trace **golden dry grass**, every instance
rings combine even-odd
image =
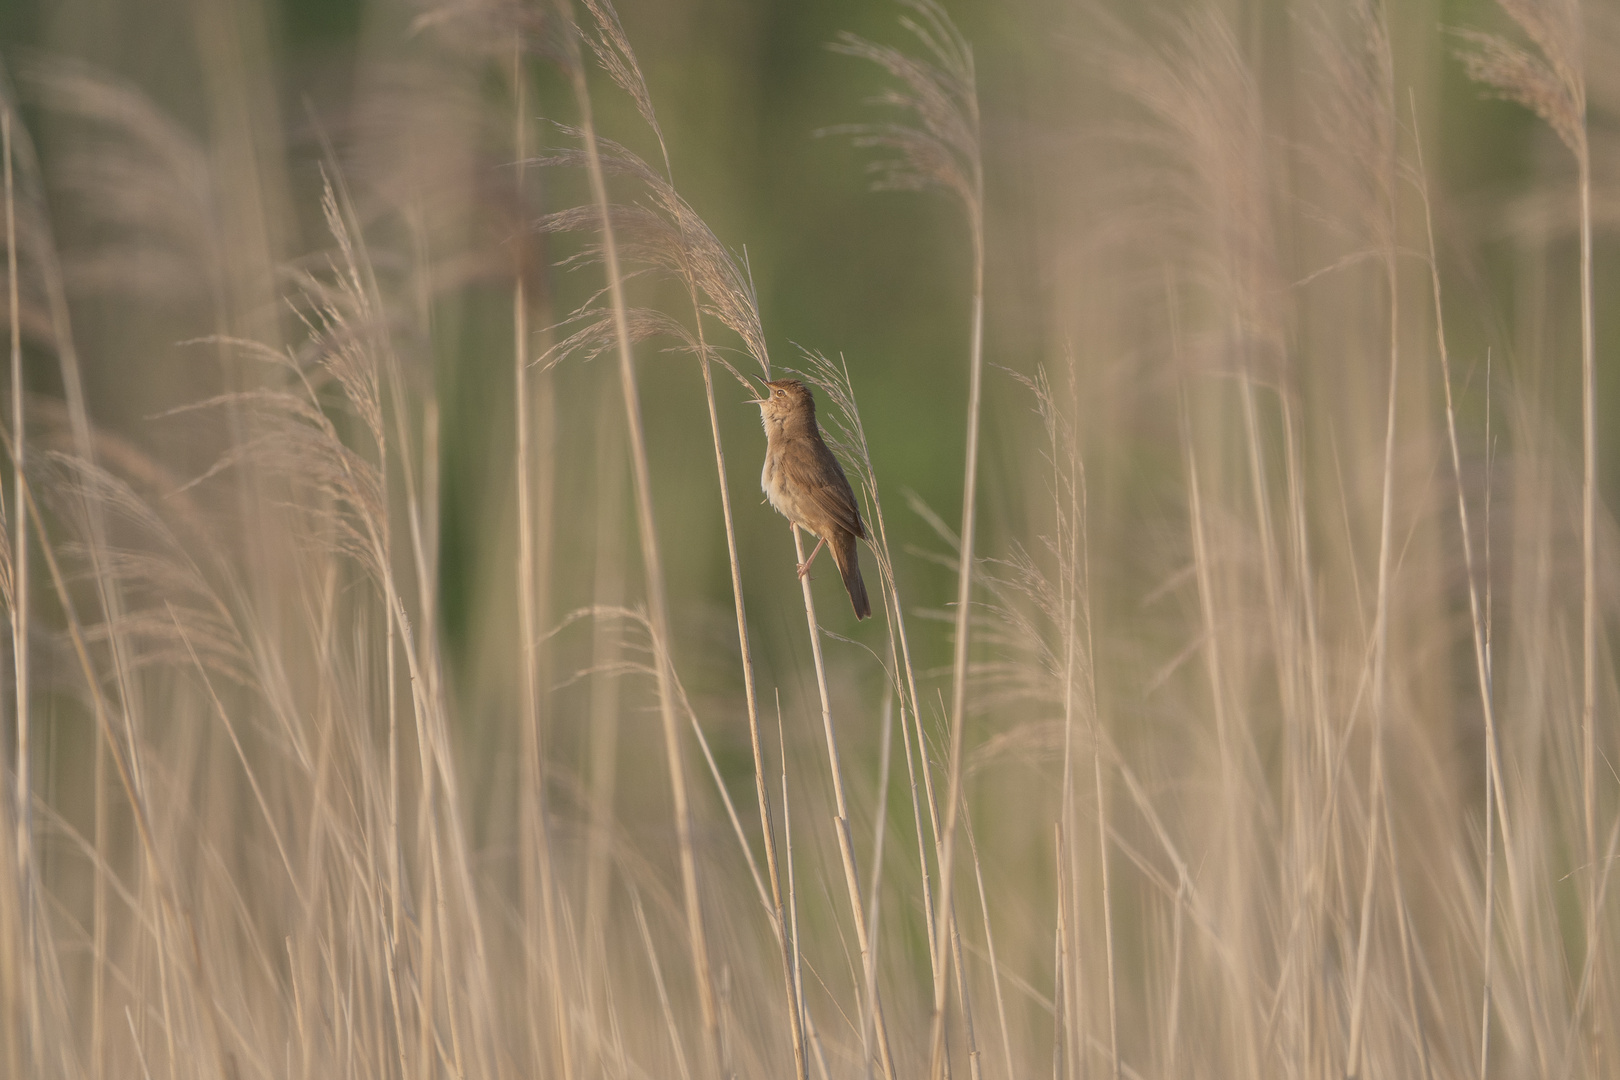
[[[4,130],[9,376],[0,586],[9,621],[0,872],[0,1070],[12,1077],[998,1077],[1609,1076],[1620,1061],[1620,908],[1610,884],[1620,846],[1613,518],[1603,508],[1600,277],[1620,26],[1570,0],[1513,0],[1487,29],[1439,34],[1370,1],[1064,14],[1042,42],[1039,107],[1014,118],[968,39],[932,0],[905,0],[892,45],[846,34],[833,47],[880,90],[872,111],[828,130],[878,153],[877,186],[944,199],[966,254],[956,292],[961,406],[911,430],[961,424],[961,504],[931,508],[881,456],[877,362],[821,342],[794,355],[863,500],[881,617],[851,632],[792,577],[785,539],[752,522],[758,433],[731,414],[782,365],[743,244],[702,216],[628,30],[606,0],[578,7],[461,0],[409,12],[381,5],[349,113],[277,119],[255,24],[193,13],[209,96],[201,136],[135,87],[84,64],[38,55],[0,93]],[[1532,110],[1561,154],[1525,182],[1518,215],[1448,196],[1435,162],[1463,108],[1434,86],[1449,75]],[[1504,248],[1515,262],[1510,320],[1479,281]],[[498,372],[500,414],[465,415],[476,364]]]

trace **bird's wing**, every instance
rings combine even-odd
[[[814,506],[823,520],[831,520],[844,530],[864,539],[866,534],[852,489],[837,459],[820,439],[805,439],[808,455],[782,454],[782,468],[787,474],[786,479],[802,499]]]

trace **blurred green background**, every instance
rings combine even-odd
[[[1529,109],[1491,97],[1465,78],[1455,27],[1517,34],[1493,2],[1394,0],[1385,5],[1395,66],[1387,101],[1367,72],[1324,72],[1325,57],[1374,58],[1350,2],[978,0],[947,8],[974,49],[982,118],[987,252],[979,600],[967,747],[969,811],[1013,969],[1041,984],[1053,962],[1051,900],[1090,876],[1051,847],[1052,823],[1099,820],[1111,798],[1119,848],[1107,834],[1095,856],[1128,881],[1112,899],[1085,893],[1092,923],[1115,917],[1143,1044],[1178,993],[1186,884],[1151,856],[1127,874],[1127,845],[1154,853],[1172,835],[1242,928],[1246,1005],[1269,1040],[1286,985],[1309,1045],[1313,1029],[1338,1030],[1313,1011],[1348,982],[1349,951],[1367,924],[1387,741],[1387,828],[1409,855],[1371,998],[1410,981],[1405,932],[1409,897],[1417,939],[1449,980],[1450,1036],[1471,1055],[1479,921],[1519,945],[1526,984],[1572,978],[1580,570],[1578,250],[1571,155]],[[518,643],[513,280],[530,289],[529,360],[555,337],[546,328],[587,300],[603,280],[597,266],[559,267],[588,241],[531,228],[542,214],[576,205],[589,193],[577,172],[533,167],[520,174],[515,126],[532,155],[570,144],[570,89],[551,64],[523,68],[528,101],[513,115],[511,14],[539,9],[502,0],[3,0],[0,55],[39,155],[92,418],[161,466],[151,496],[181,519],[186,501],[167,499],[232,445],[214,412],[171,414],[211,395],[253,385],[259,370],[211,334],[307,349],[299,289],[333,277],[323,178],[340,178],[356,209],[404,374],[404,449],[392,445],[392,525],[401,530],[403,459],[437,504],[435,555],[468,828],[450,816],[497,899],[531,864],[513,808],[541,797],[519,765],[529,657]],[[744,255],[776,371],[799,366],[798,346],[847,360],[884,501],[900,596],[912,628],[922,727],[943,744],[951,549],[907,498],[957,527],[963,480],[971,251],[960,208],[942,193],[872,192],[870,154],[825,127],[890,118],[876,67],[827,48],[842,32],[915,51],[903,7],[872,1],[625,0],[619,10],[668,144],[674,185],[728,247]],[[654,888],[674,881],[672,828],[649,679],[615,679],[635,631],[604,632],[570,612],[643,597],[614,357],[525,369],[538,444],[545,791],[565,872],[612,827],[615,857],[646,861]],[[641,395],[672,622],[674,665],[731,796],[751,803],[752,760],[703,386],[693,363],[659,340],[638,346]],[[807,658],[790,531],[757,492],[764,442],[747,390],[717,374],[720,417],[766,722],[785,715],[782,773],[814,826],[801,832],[807,941],[818,958],[844,964],[819,702]],[[1478,887],[1497,848],[1485,835],[1483,701],[1456,515],[1460,496],[1501,561],[1476,571],[1500,599],[1502,698],[1518,707],[1505,752],[1551,763],[1528,767],[1512,788],[1526,841],[1545,860],[1546,918],[1489,914]],[[858,624],[828,562],[815,574],[832,707],[853,775],[851,827],[863,848],[879,821],[898,835],[902,765],[887,757],[883,619]],[[1620,224],[1620,22],[1610,0],[1589,72],[1596,228],[1599,498],[1616,504],[1616,228]],[[1460,466],[1453,473],[1434,335],[1426,230],[1415,174],[1384,199],[1374,137],[1333,128],[1337,93],[1373,128],[1396,117],[1392,159],[1414,165],[1421,144],[1431,198],[1458,415]],[[211,478],[188,495],[217,514],[222,574],[273,596],[246,609],[277,630],[310,580],[256,573],[249,480]],[[374,670],[395,660],[372,595],[355,586],[338,633],[353,633],[355,743],[375,785],[397,690]],[[916,1035],[929,1016],[916,879],[929,854],[897,840],[886,880],[886,974]],[[1050,371],[1063,422],[1073,423],[1087,510],[1082,568],[1057,523],[1049,449],[1031,393],[1017,377]],[[45,798],[87,834],[83,709],[52,722],[40,772]],[[728,912],[753,903],[706,775],[694,817],[717,885],[703,901]],[[626,97],[591,69],[597,126],[651,161],[660,151]],[[173,732],[206,731],[225,769],[176,769],[185,818],[190,786],[237,782],[201,697]],[[1217,1043],[1226,1029],[1224,957],[1187,983]],[[63,395],[58,365],[42,334],[28,341],[28,388],[55,407]],[[1047,611],[1012,559],[1054,576],[1086,610]],[[1072,792],[1081,723],[1115,741]],[[1022,1000],[1032,1061],[1048,1053],[1044,990]],[[330,385],[318,399],[359,452],[373,452]],[[1272,932],[1305,909],[1328,940],[1320,949]],[[1404,1053],[1405,1001],[1381,1019],[1389,1061]],[[1600,716],[1613,716],[1612,650],[1599,634]],[[356,559],[318,565],[334,593],[365,576]],[[1051,661],[1085,625],[1085,671]],[[1616,595],[1600,563],[1599,630],[1615,624]],[[1253,774],[1232,782],[1227,712]],[[737,918],[738,956],[764,941],[763,926]],[[1375,237],[1384,228],[1399,251],[1391,289]],[[684,311],[684,297],[638,281],[641,298]],[[1094,955],[1084,1006],[1100,1014],[1104,998]],[[302,778],[289,772],[284,801],[308,809]],[[740,982],[744,998],[775,970],[754,964]],[[222,848],[250,834],[219,815]],[[122,88],[97,102],[71,96],[93,84]],[[160,695],[153,746],[171,729]]]
[[[904,42],[896,6],[879,3],[625,0],[619,13],[643,66],[667,136],[677,186],[725,243],[747,254],[775,364],[795,366],[797,344],[848,360],[898,548],[942,546],[902,498],[910,490],[954,523],[960,498],[966,360],[968,245],[958,209],[944,195],[868,191],[868,154],[819,129],[883,116],[869,103],[885,84],[878,69],[825,47],[845,30],[881,42]],[[201,143],[230,118],[251,117],[243,153],[286,158],[285,222],[264,238],[271,260],[290,261],[327,243],[315,201],[320,130],[345,154],[379,86],[413,62],[433,67],[433,32],[412,24],[420,9],[400,2],[219,0],[12,0],[0,9],[0,52],[12,72],[37,59],[72,57],[137,88]],[[1092,53],[1106,16],[1150,31],[1166,24],[1180,6],[1019,1],[949,4],[977,59],[988,183],[988,362],[1026,374],[1070,356],[1093,372],[1126,362],[1085,340],[1085,297],[1068,295],[1057,265],[1094,260],[1089,271],[1107,277],[1109,252],[1089,238],[1107,231],[1112,211],[1093,186],[1117,147],[1106,130],[1117,97],[1093,72]],[[1576,421],[1573,363],[1522,371],[1515,342],[1552,341],[1527,353],[1575,355],[1571,234],[1556,235],[1528,261],[1509,212],[1536,181],[1569,173],[1562,151],[1526,109],[1487,98],[1464,78],[1446,27],[1503,27],[1501,13],[1482,0],[1391,5],[1398,83],[1415,91],[1439,211],[1456,353],[1467,371],[1492,347],[1502,373],[1538,390],[1553,412]],[[460,297],[467,306],[436,325],[432,354],[443,413],[445,611],[453,643],[466,643],[475,598],[507,572],[478,558],[486,534],[508,515],[510,424],[509,303],[504,282],[485,279]],[[640,366],[659,503],[674,608],[694,599],[723,616],[728,597],[725,549],[715,510],[700,385],[689,365],[644,347]],[[160,312],[115,296],[75,306],[97,417],[161,445],[151,414],[211,391],[212,368],[173,348],[174,366],[160,378],[122,357],[159,355],[173,342],[210,331],[200,306],[177,303]],[[762,436],[741,388],[725,383],[720,397],[750,596],[786,599],[754,612],[768,655],[800,626],[780,570],[789,563],[787,529],[755,497]],[[999,552],[997,525],[1025,501],[1027,392],[994,366],[988,376],[982,512],[989,553]],[[1308,135],[1309,117],[1288,115],[1291,65],[1310,5],[1248,0],[1225,5],[1269,93],[1278,131]],[[559,445],[590,446],[596,377],[558,371]],[[926,559],[901,560],[901,593],[924,607],[941,607],[951,592],[949,571]],[[645,154],[655,151],[627,102],[599,78],[600,125]],[[217,101],[225,82],[207,62],[210,32],[237,39],[243,103]],[[554,75],[537,67],[532,116],[572,123],[571,105]],[[1615,411],[1610,304],[1598,306],[1601,415]],[[510,148],[486,137],[473,181],[497,187],[510,175]],[[531,212],[553,210],[582,194],[574,180],[537,179]],[[470,88],[493,118],[509,107],[499,75],[490,64]],[[595,483],[586,456],[566,459],[558,499]],[[49,176],[59,143],[49,119],[27,106]],[[580,276],[550,272],[554,313],[579,299]],[[1546,305],[1526,311],[1524,278],[1534,264]],[[557,611],[587,599],[589,592],[559,581]],[[593,546],[594,531],[560,528],[559,545]],[[1603,438],[1604,491],[1613,494],[1613,439]],[[1599,295],[1612,277],[1610,245],[1600,244]],[[77,215],[66,199],[57,226],[71,243]],[[943,658],[944,639],[930,637],[924,666]],[[828,606],[838,594],[820,577]]]

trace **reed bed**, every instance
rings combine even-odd
[[[910,0],[824,36],[840,109],[797,131],[873,232],[826,220],[814,230],[867,253],[818,291],[753,235],[693,147],[741,146],[747,133],[682,113],[682,43],[723,6],[448,0],[368,5],[340,72],[289,104],[268,4],[160,10],[186,28],[195,108],[62,48],[0,49],[8,354],[0,595],[7,612],[0,835],[0,1075],[22,1077],[875,1077],[1610,1077],[1620,1065],[1620,728],[1612,628],[1620,611],[1604,369],[1620,150],[1620,17],[1580,0],[1500,0],[1430,16],[1374,1],[953,6]],[[877,618],[857,626],[828,567],[796,580],[807,539],[755,500],[760,383],[803,378],[861,501]],[[828,338],[796,344],[771,318],[863,292],[878,313],[823,313]]]

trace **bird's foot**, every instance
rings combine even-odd
[[[808,558],[802,563],[797,566],[797,575],[802,579],[806,577],[811,565],[822,548],[826,543],[825,538],[820,538]]]

